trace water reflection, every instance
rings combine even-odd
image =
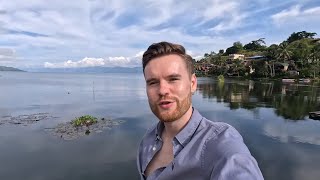
[[[320,91],[318,87],[310,85],[292,84],[283,84],[280,82],[270,82],[266,83],[251,81],[233,81],[219,82],[208,79],[199,80],[198,91],[202,94],[204,98],[215,99],[218,103],[222,102],[227,103],[231,110],[240,108],[249,109],[253,109],[259,107],[273,107],[276,115],[281,116],[286,119],[295,120],[301,120],[306,119],[306,117],[310,111],[315,111],[320,110],[320,105],[319,101],[320,95]]]
[[[147,99],[143,75],[123,74],[71,74],[29,73],[6,73],[0,79],[0,116],[18,116],[22,114],[32,114],[44,112],[59,118],[39,122],[25,127],[6,124],[0,126],[0,160],[7,163],[0,163],[0,179],[18,180],[23,179],[80,179],[139,179],[135,159],[137,147],[143,135],[157,120],[150,110]],[[204,116],[211,120],[227,122],[235,127],[241,134],[250,151],[257,160],[266,180],[280,179],[285,180],[297,180],[301,179],[318,180],[320,175],[319,167],[320,157],[320,121],[308,120],[307,116],[309,111],[319,110],[319,91],[318,87],[282,84],[276,82],[266,83],[250,81],[227,81],[223,83],[218,83],[211,78],[198,78],[198,90],[193,97],[193,104]],[[83,114],[89,114],[99,117],[104,117],[126,121],[122,125],[99,134],[94,134],[75,141],[66,142],[51,136],[43,129],[54,127],[59,123],[64,123]]]
[[[278,179],[289,180],[298,180],[302,179],[315,180],[319,179],[320,174],[319,170],[320,154],[320,135],[319,131],[320,125],[319,121],[310,120],[307,116],[309,111],[313,111],[320,110],[319,105],[319,87],[293,84],[284,84],[277,82],[268,82],[268,83],[249,81],[239,81],[229,80],[224,83],[219,83],[211,78],[198,78],[198,92],[193,101],[202,108],[206,117],[213,120],[226,122],[234,126],[241,134],[250,151],[256,159],[266,180]]]

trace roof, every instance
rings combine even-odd
[[[259,55],[255,56],[247,57],[247,59],[256,59],[267,58],[264,56],[260,56]]]

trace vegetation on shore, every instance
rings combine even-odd
[[[279,44],[272,44],[267,47],[264,38],[254,40],[244,45],[240,42],[234,42],[233,45],[225,50],[221,49],[218,53],[213,52],[205,53],[203,58],[196,62],[195,68],[197,73],[201,75],[214,76],[222,75],[227,76],[233,76],[251,78],[309,78],[318,79],[320,76],[320,38],[314,38],[317,34],[314,32],[301,31],[292,33],[288,38]],[[229,58],[234,54],[239,54],[244,55],[244,58]]]

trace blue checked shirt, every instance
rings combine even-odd
[[[137,163],[141,179],[154,180],[154,179],[161,180],[233,180],[263,180],[263,177],[256,161],[250,153],[238,131],[231,126],[225,123],[209,121],[205,118],[195,109],[193,109],[193,113],[188,123],[173,139],[173,152],[174,158],[172,162],[166,166],[158,169],[153,172],[147,177],[144,174],[147,166],[154,156],[161,148],[163,142],[161,138],[161,134],[164,127],[163,123],[159,122],[156,126],[148,130],[142,140],[138,150]]]

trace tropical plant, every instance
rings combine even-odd
[[[278,46],[278,50],[277,59],[278,61],[283,62],[290,60],[291,56],[292,56],[292,52],[288,49],[288,42],[285,41],[279,44],[281,45]]]

